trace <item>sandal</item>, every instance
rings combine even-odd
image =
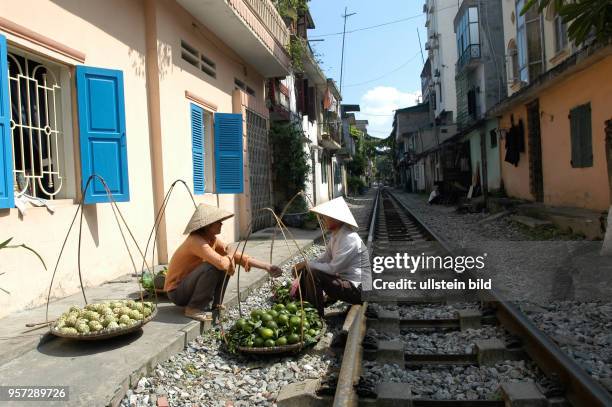
[[[212,322],[213,319],[212,312],[199,311],[195,312],[188,312],[186,311],[184,315],[189,318],[202,322]]]

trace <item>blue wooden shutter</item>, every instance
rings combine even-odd
[[[215,113],[215,164],[216,192],[221,193],[234,194],[243,193],[243,123],[241,114]]]
[[[9,92],[6,38],[0,34],[0,208],[10,208],[14,206],[13,166],[12,149],[12,132],[9,125],[10,119]]]
[[[79,121],[82,186],[84,190],[88,179],[92,174],[96,174],[105,180],[113,196],[113,200],[120,202],[129,201],[129,185],[127,155],[123,75],[121,71],[82,66],[76,66],[76,81]],[[109,202],[105,189],[100,181],[96,179],[89,188],[83,200],[87,204],[94,203]]]
[[[192,146],[193,177],[194,179],[194,194],[204,194],[205,190],[204,163],[204,110],[195,104],[191,104],[191,124]]]

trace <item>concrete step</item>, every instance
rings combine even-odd
[[[511,217],[511,220],[526,226],[533,229],[546,226],[549,226],[553,224],[552,222],[521,215],[515,215]]]

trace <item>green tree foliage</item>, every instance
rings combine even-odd
[[[282,17],[289,18],[296,21],[300,12],[304,12],[308,9],[307,0],[272,0],[277,10]]]
[[[568,37],[578,45],[585,43],[593,32],[596,42],[604,43],[612,40],[612,1],[608,0],[577,0],[573,1],[563,0],[527,0],[521,14],[525,14],[531,8],[536,6],[541,13],[549,5],[554,6],[555,10],[562,18],[565,23],[568,24]]]
[[[272,146],[273,157],[274,163],[273,168],[276,184],[275,189],[285,195],[282,198],[286,201],[299,192],[305,189],[306,183],[310,172],[309,155],[305,150],[304,145],[304,134],[294,123],[282,123],[272,122],[269,133],[270,142]]]

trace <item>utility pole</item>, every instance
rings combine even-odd
[[[353,13],[347,14],[347,7],[345,7],[345,12],[343,16],[344,20],[344,24],[342,42],[341,62],[340,83],[340,94],[342,94],[343,72],[343,68],[344,54],[345,46],[346,24],[347,18],[356,14],[357,13]]]

